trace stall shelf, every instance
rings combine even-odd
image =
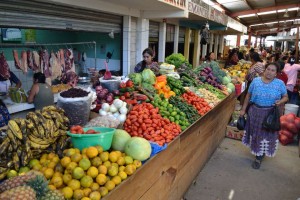
[[[168,148],[150,159],[136,172],[114,190],[102,199],[108,200],[127,199],[133,200],[140,199],[144,199],[148,200],[152,199],[161,200],[180,200],[200,171],[219,145],[225,136],[225,130],[235,106],[236,100],[235,94],[232,93],[204,116],[187,129],[178,137],[168,145]]]

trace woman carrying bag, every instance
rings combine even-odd
[[[278,131],[275,131],[263,128],[263,123],[266,118],[270,112],[274,109],[274,105],[278,106],[283,104],[288,101],[288,97],[286,88],[284,83],[280,80],[276,78],[277,73],[280,67],[277,63],[270,63],[266,65],[266,69],[261,77],[254,78],[250,86],[243,105],[242,109],[240,112],[240,116],[244,116],[246,112],[247,107],[249,106],[247,113],[247,120],[245,129],[245,133],[243,137],[242,142],[251,149],[251,153],[256,156],[252,166],[255,169],[259,169],[263,158],[265,155],[269,157],[274,157],[278,146]]]

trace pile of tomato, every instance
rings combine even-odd
[[[98,134],[101,132],[97,131],[93,130],[94,129],[89,129],[86,131],[84,131],[83,127],[79,125],[75,125],[71,127],[70,132],[70,133],[75,134]]]

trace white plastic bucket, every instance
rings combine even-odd
[[[294,104],[285,104],[285,110],[284,114],[287,115],[285,114],[294,113],[297,117],[299,106]]]

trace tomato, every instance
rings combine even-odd
[[[119,99],[123,101],[127,98],[126,97],[122,95],[122,97],[121,95]]]
[[[126,83],[122,82],[120,84],[120,88],[126,88]]]
[[[77,134],[77,131],[76,130],[72,130],[71,128],[70,132],[73,134]]]
[[[125,92],[124,95],[126,98],[130,98],[130,93],[129,92]]]
[[[88,134],[92,134],[96,133],[96,131],[92,129],[87,130],[85,133]]]
[[[134,85],[133,81],[129,80],[126,82],[126,86],[129,87],[133,87]]]

